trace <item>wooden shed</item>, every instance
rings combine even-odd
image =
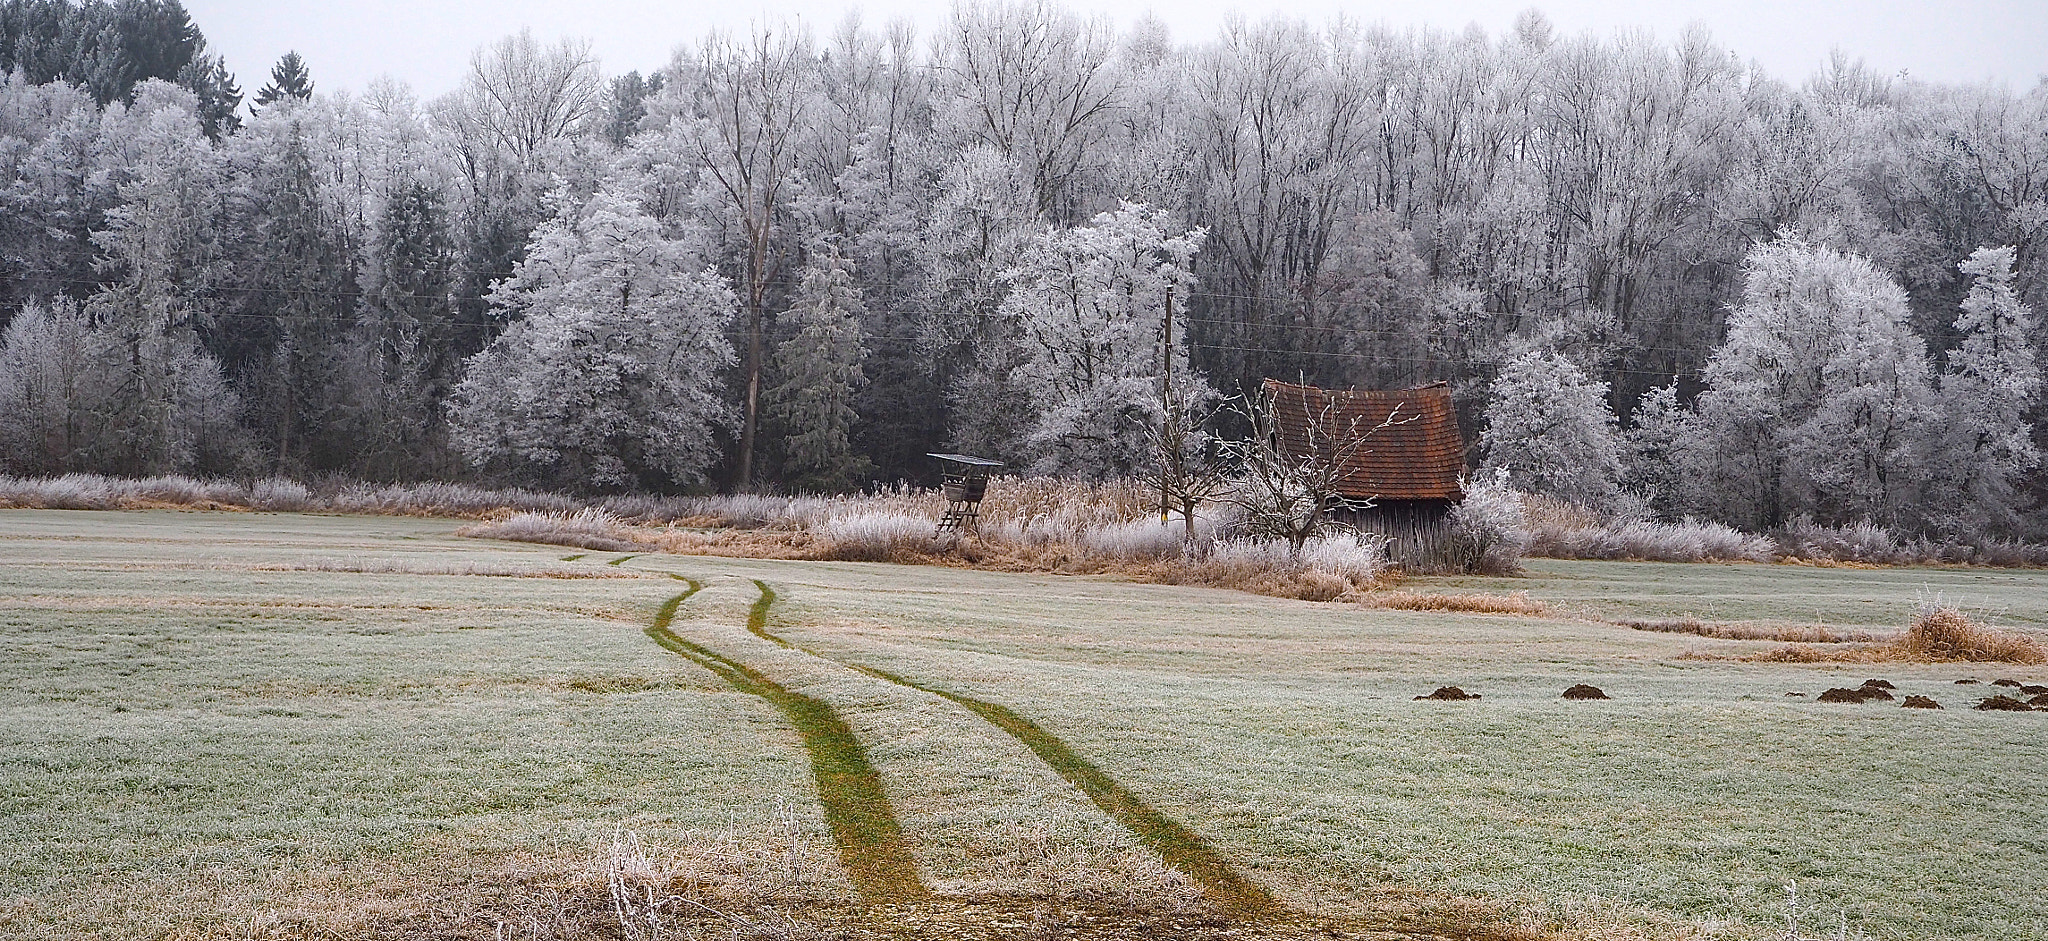
[[[1328,390],[1267,379],[1263,387],[1273,407],[1278,447],[1285,453],[1302,453],[1309,438],[1311,422],[1374,430],[1361,447],[1346,450],[1338,491],[1358,504],[1336,511],[1344,521],[1391,539],[1390,552],[1397,561],[1431,567],[1442,550],[1448,514],[1464,495],[1465,449],[1448,385],[1442,382],[1404,390]]]

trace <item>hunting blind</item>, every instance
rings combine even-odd
[[[942,487],[947,506],[937,528],[937,533],[971,531],[978,525],[979,507],[985,496],[990,474],[1005,467],[1003,463],[976,457],[957,454],[927,453],[940,462],[943,476]]]

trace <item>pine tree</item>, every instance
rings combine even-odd
[[[371,477],[392,478],[442,471],[448,452],[441,404],[458,378],[460,363],[452,341],[454,248],[440,192],[422,180],[411,179],[395,186],[378,216],[366,278],[366,296],[355,332],[357,357],[364,375],[357,384],[365,419],[359,471]]]
[[[1678,402],[1676,378],[1672,383],[1649,390],[1638,403],[1624,438],[1622,483],[1627,490],[1647,503],[1650,509],[1666,519],[1676,519],[1693,511],[1696,487],[1695,446],[1699,432],[1693,413]]]
[[[796,331],[777,346],[774,359],[780,379],[767,393],[769,419],[781,428],[787,483],[796,489],[828,492],[845,490],[872,469],[868,461],[856,453],[849,440],[857,417],[852,405],[853,395],[867,382],[862,367],[866,354],[859,320],[866,313],[850,264],[833,249],[805,270],[794,306],[782,316]]]
[[[237,111],[243,100],[243,94],[232,73],[226,70],[223,57],[202,54],[190,62],[178,75],[178,83],[193,92],[199,99],[198,113],[205,135],[216,141],[242,127]]]
[[[248,298],[272,331],[249,385],[261,392],[254,403],[255,421],[274,451],[280,473],[348,469],[365,431],[347,406],[352,391],[345,384],[348,333],[354,318],[352,254],[346,250],[334,216],[324,203],[302,127],[294,120],[282,135],[281,150],[259,177],[252,270],[244,282],[260,289]]]
[[[2020,478],[2042,462],[2026,414],[2043,381],[2032,342],[2033,312],[2019,300],[2013,288],[2015,248],[1979,248],[1959,268],[1974,279],[1954,325],[1963,341],[1949,356],[1941,387],[1949,418],[1942,455],[1947,465],[1940,478],[1951,489],[1958,513],[1952,524],[1966,531],[2011,530],[2018,520]]]
[[[1505,471],[1515,486],[1527,492],[1547,494],[1578,505],[1605,510],[1616,502],[1621,469],[1616,420],[1605,403],[1607,384],[1590,379],[1579,367],[1561,355],[1539,350],[1526,353],[1507,364],[1494,384],[1485,414],[1486,427],[1481,436],[1482,475]]]
[[[256,105],[267,106],[285,99],[304,101],[310,99],[315,88],[303,58],[294,51],[288,51],[272,69],[270,81],[259,90],[254,101]]]

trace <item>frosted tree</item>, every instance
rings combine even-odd
[[[1068,11],[1046,2],[997,2],[956,4],[939,53],[938,76],[950,98],[940,118],[945,128],[973,143],[993,148],[1016,167],[1027,181],[1040,217],[1066,225],[1077,219],[1081,202],[1078,186],[1093,160],[1101,159],[1095,146],[1106,133],[1123,91],[1109,62],[1114,44],[1108,20],[1085,21]]]
[[[451,395],[450,414],[454,443],[473,464],[538,484],[583,489],[700,481],[717,454],[713,430],[727,426],[732,411],[721,397],[721,372],[733,359],[722,331],[735,313],[737,299],[725,281],[660,232],[657,223],[627,196],[603,191],[581,206],[569,205],[536,232],[525,259],[492,295],[493,305],[516,322],[468,365],[467,374]]]
[[[786,481],[799,489],[836,492],[852,486],[871,466],[853,448],[850,437],[857,418],[852,399],[866,381],[862,366],[866,357],[860,324],[865,309],[849,263],[833,250],[805,270],[794,305],[781,319],[795,330],[776,347],[775,359],[779,380],[767,393],[769,418],[781,428]]]
[[[527,29],[474,51],[461,89],[441,104],[445,121],[465,135],[472,135],[504,148],[519,166],[534,166],[544,146],[575,131],[581,124],[603,112],[606,88],[587,40],[564,40],[544,48]]]
[[[1678,402],[1676,381],[1651,389],[1638,403],[1623,439],[1623,486],[1662,517],[1676,519],[1692,511],[1698,486],[1696,473],[1698,428],[1693,413]]]
[[[81,466],[112,473],[153,474],[202,470],[221,472],[241,469],[236,397],[227,388],[217,361],[200,345],[199,332],[210,312],[196,301],[217,276],[224,168],[200,128],[194,95],[167,84],[151,80],[136,87],[136,103],[123,114],[108,113],[131,160],[119,174],[120,206],[106,212],[106,226],[91,236],[117,278],[87,299],[85,311],[95,326],[92,342],[99,368],[92,377],[84,437],[77,446]]]
[[[1128,475],[1149,453],[1144,429],[1160,423],[1166,403],[1202,381],[1188,369],[1184,308],[1172,305],[1175,293],[1184,301],[1194,283],[1189,264],[1205,238],[1203,231],[1178,229],[1163,212],[1127,202],[1115,211],[1097,215],[1088,226],[1044,232],[1009,276],[1013,287],[1003,311],[1021,325],[1025,360],[1013,379],[1032,404],[1035,420],[1024,444],[1034,458],[1033,471],[1102,478]]]
[[[1932,397],[1924,343],[1908,329],[1906,296],[1894,281],[1862,258],[1788,236],[1756,246],[1745,261],[1743,303],[1731,312],[1725,341],[1704,370],[1710,389],[1699,398],[1703,453],[1714,457],[1707,469],[1716,512],[1728,522],[1751,527],[1774,526],[1797,514],[1810,514],[1830,524],[1860,520],[1893,523],[1927,477],[1925,429]]]
[[[738,461],[739,486],[751,487],[771,312],[770,289],[781,280],[788,246],[787,219],[793,198],[799,133],[809,123],[816,57],[807,33],[794,28],[754,30],[741,41],[713,34],[696,49],[678,53],[665,96],[655,107],[672,115],[667,131],[673,148],[693,163],[702,185],[696,197],[732,233],[744,303],[743,396]]]
[[[90,322],[76,302],[59,297],[48,305],[31,304],[14,315],[0,340],[0,456],[0,467],[13,474],[57,474],[72,469],[71,458],[85,441],[87,397],[99,377]]]
[[[1011,285],[1005,278],[1045,230],[1036,220],[1029,187],[1006,158],[984,145],[961,152],[940,179],[939,197],[926,215],[919,237],[920,257],[927,270],[917,326],[919,348],[946,397],[947,448],[1022,466],[1022,455],[1011,449],[1023,438],[1032,418],[1030,404],[1012,381],[1025,358],[1021,326],[1016,319],[1000,315]]]
[[[1607,384],[1592,379],[1566,357],[1540,350],[1525,353],[1509,363],[1494,383],[1485,413],[1486,426],[1480,438],[1482,475],[1505,472],[1518,488],[1528,492],[1547,494],[1585,507],[1607,510],[1615,505],[1621,471],[1619,438],[1615,418],[1605,403]]]
[[[2042,384],[2032,336],[2034,313],[2014,293],[2014,247],[1977,249],[1959,268],[1974,279],[1954,325],[1963,341],[1948,357],[1947,371],[1941,379],[1942,399],[1948,413],[1941,456],[1945,464],[1940,479],[1951,492],[1959,517],[1951,522],[1968,530],[2011,529],[2017,522],[2021,501],[2018,486],[2022,477],[2041,463],[2026,414]]]

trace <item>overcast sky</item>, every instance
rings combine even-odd
[[[1675,39],[1689,22],[1704,23],[1720,43],[1778,76],[1797,82],[1818,68],[1836,46],[1882,71],[1952,82],[2002,81],[2022,91],[2048,73],[2048,2],[2041,0],[1678,0],[1646,3],[1623,0],[1439,0],[1426,4],[1380,0],[1171,0],[1151,7],[1181,43],[1209,39],[1232,10],[1286,13],[1321,23],[1340,11],[1361,23],[1460,29],[1475,23],[1495,36],[1507,29],[1517,13],[1532,6],[1544,11],[1562,34],[1647,28],[1661,40]],[[697,2],[670,0],[347,0],[315,4],[273,0],[187,0],[186,7],[250,96],[266,81],[271,64],[288,49],[302,53],[320,90],[361,89],[373,78],[387,74],[409,83],[424,100],[454,88],[473,48],[528,26],[545,42],[569,35],[590,40],[608,75],[661,68],[677,45],[716,27],[742,31],[753,21],[800,20],[821,38],[852,9],[873,26],[908,17],[926,33],[944,20],[947,3],[888,0],[854,3],[820,0]],[[1109,15],[1122,29],[1147,1],[1071,0],[1063,5],[1078,12]]]

